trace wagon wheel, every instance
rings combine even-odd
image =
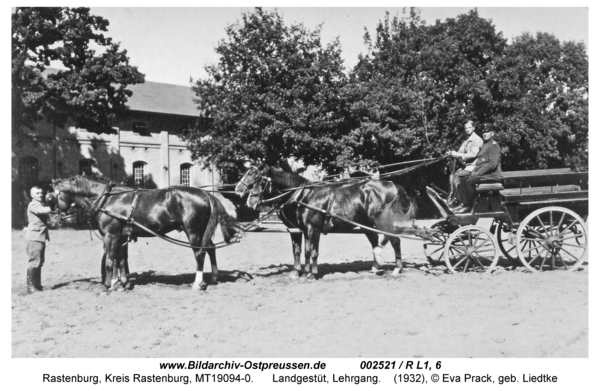
[[[513,265],[517,265],[518,255],[516,248],[516,230],[509,228],[508,224],[503,222],[499,222],[494,225],[492,232],[496,234],[497,242],[502,253]]]
[[[444,256],[447,267],[453,273],[472,271],[488,273],[494,269],[498,261],[500,252],[498,244],[494,236],[486,229],[474,225],[470,225],[460,228],[451,234],[444,248]]]
[[[428,261],[432,264],[438,264],[444,261],[443,259],[444,253],[444,247],[450,235],[444,232],[434,233],[429,241],[425,241],[423,244],[424,253]]]
[[[587,255],[587,227],[583,219],[573,211],[562,207],[546,207],[533,212],[524,219],[517,232],[517,250],[520,260],[527,269],[536,272],[550,269],[575,270],[583,263]]]

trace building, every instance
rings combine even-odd
[[[153,82],[146,83],[127,87],[134,93],[128,101],[130,111],[119,116],[113,120],[114,134],[97,134],[71,126],[59,128],[44,122],[37,125],[35,130],[27,131],[23,142],[19,144],[12,140],[13,226],[24,226],[24,211],[29,201],[29,189],[34,185],[40,185],[47,189],[52,179],[69,177],[79,174],[99,174],[136,187],[149,188],[162,188],[174,185],[194,186],[221,185],[218,173],[211,169],[204,170],[199,162],[192,161],[191,153],[180,137],[181,130],[195,123],[199,113],[193,99],[194,95],[190,87]]]

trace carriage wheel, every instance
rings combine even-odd
[[[495,231],[497,242],[502,253],[513,265],[517,264],[517,260],[519,259],[518,254],[516,248],[516,231],[510,228],[506,223],[502,222],[497,222],[494,227],[492,233]]]
[[[573,211],[562,207],[546,207],[533,212],[524,219],[517,232],[517,250],[520,260],[526,268],[534,272],[554,269],[575,270],[583,263],[587,255],[587,227],[583,219]]]
[[[487,273],[491,272],[497,264],[500,252],[498,244],[494,236],[486,229],[474,225],[471,225],[460,228],[452,233],[446,243],[444,250],[444,256],[447,267],[453,273],[471,271]]]
[[[444,247],[450,235],[446,233],[440,232],[433,235],[430,241],[426,241],[423,243],[424,253],[428,261],[432,264],[438,264],[444,261]]]

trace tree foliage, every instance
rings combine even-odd
[[[344,73],[340,46],[337,40],[326,46],[321,45],[320,26],[312,32],[301,24],[287,26],[277,12],[268,12],[258,8],[254,12],[244,13],[240,22],[230,25],[226,28],[227,40],[220,41],[215,50],[220,56],[219,62],[205,67],[209,78],[196,81],[194,87],[202,113],[198,128],[188,130],[184,135],[195,158],[207,157],[226,173],[235,173],[242,162],[248,159],[259,159],[271,164],[280,164],[290,157],[301,159],[306,164],[321,164],[326,166],[335,160],[338,135],[345,123],[345,103],[340,92],[347,79]]]
[[[21,138],[24,127],[33,129],[37,121],[44,120],[63,127],[70,118],[77,126],[93,131],[103,131],[109,129],[112,116],[127,109],[126,102],[131,93],[126,87],[131,84],[143,83],[145,77],[135,67],[130,65],[126,50],[120,50],[119,45],[103,35],[110,23],[101,17],[90,15],[88,8],[76,8],[56,7],[34,8],[17,8],[12,15],[12,123],[13,137]],[[66,69],[45,76],[41,74],[53,61],[59,61]],[[93,47],[99,48],[98,54]]]
[[[239,162],[247,158],[262,159],[273,165],[293,156],[307,164],[317,164],[332,172],[351,166],[370,166],[438,156],[458,147],[465,137],[463,128],[466,120],[473,120],[479,134],[483,123],[492,122],[498,127],[497,138],[502,147],[502,167],[506,170],[563,167],[586,170],[588,163],[588,59],[583,43],[561,42],[550,33],[524,34],[508,43],[491,21],[481,18],[476,10],[427,25],[421,18],[418,10],[410,9],[398,16],[386,15],[375,27],[374,37],[365,32],[364,43],[369,51],[346,77],[344,73],[337,40],[323,49],[319,37],[319,29],[310,32],[301,25],[286,26],[279,15],[258,10],[243,15],[241,22],[227,27],[228,40],[220,42],[216,50],[221,56],[219,63],[207,67],[209,79],[196,81],[195,89],[203,114],[198,128],[190,130],[186,137],[195,157],[209,157],[221,170],[233,172]]]
[[[343,137],[344,151],[337,159],[340,166],[390,163],[439,155],[452,148],[456,148],[464,138],[463,125],[470,118],[479,128],[486,121],[498,125],[497,139],[503,147],[503,168],[507,170],[569,166],[579,170],[587,168],[587,127],[588,63],[584,44],[571,42],[562,43],[551,34],[539,33],[534,37],[526,33],[508,44],[490,21],[480,18],[476,10],[430,25],[423,24],[416,10],[411,10],[406,16],[390,18],[389,14],[377,25],[375,39],[365,34],[365,41],[370,53],[360,59],[351,76],[351,82],[348,86],[353,123],[352,130]]]

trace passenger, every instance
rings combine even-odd
[[[500,156],[501,148],[494,139],[495,132],[493,124],[486,123],[483,135],[484,143],[478,155],[473,169],[469,176],[462,176],[458,185],[456,195],[456,200],[460,203],[456,208],[452,209],[454,213],[465,213],[471,211],[475,200],[476,192],[475,185],[487,178],[501,178],[501,169]]]
[[[456,201],[456,188],[461,179],[465,177],[469,177],[475,166],[475,160],[483,144],[483,140],[474,131],[473,121],[468,120],[466,123],[464,128],[466,133],[469,137],[463,143],[457,151],[449,151],[448,154],[454,158],[460,158],[462,162],[466,163],[466,166],[462,169],[451,175],[451,184],[450,195],[447,201],[449,207],[458,207],[458,201]]]

